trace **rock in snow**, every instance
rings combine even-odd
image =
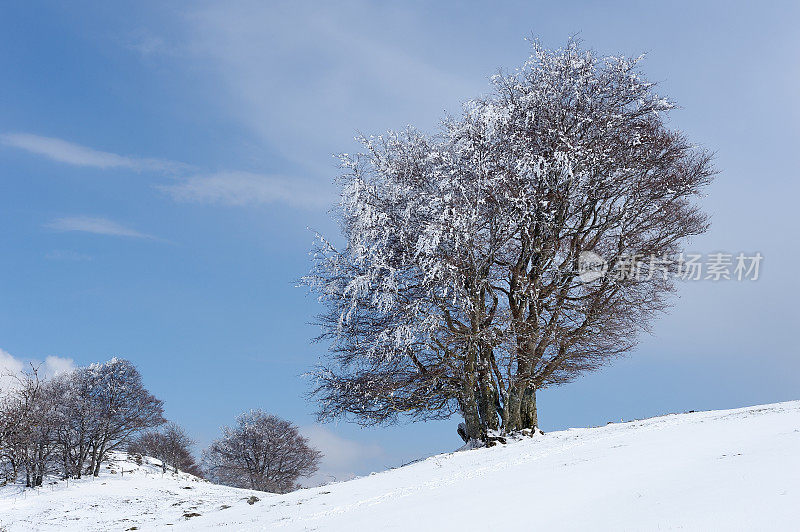
[[[729,410],[673,415],[594,428],[559,431],[488,448],[439,455],[400,468],[348,481],[279,496],[213,485],[186,474],[162,474],[158,464],[149,459],[139,467],[120,453],[99,478],[46,485],[38,490],[21,490],[17,487],[0,488],[0,530],[276,530],[494,530],[501,529],[580,530],[726,529],[795,530],[800,522],[800,401]]]

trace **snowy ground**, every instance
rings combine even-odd
[[[247,505],[246,499],[251,496],[264,497],[264,493],[215,485],[183,472],[176,474],[171,472],[163,473],[160,461],[145,457],[141,466],[129,460],[125,453],[113,453],[109,464],[104,464],[100,477],[56,482],[51,480],[35,490],[12,486],[0,487],[0,531],[63,530],[99,531],[160,529],[191,518],[189,514],[204,514],[222,510],[224,505],[233,508]]]
[[[19,530],[66,528],[85,530],[165,529],[292,530],[459,530],[495,529],[626,530],[686,529],[691,530],[797,530],[800,525],[800,401],[740,409],[675,415],[593,428],[555,432],[503,446],[439,455],[401,468],[349,481],[279,496],[220,487],[184,477],[161,476],[160,470],[152,468],[123,475],[106,473],[98,480],[47,487],[24,496],[0,490],[0,529]],[[254,493],[260,500],[251,505],[245,499]]]

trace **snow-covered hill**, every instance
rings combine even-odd
[[[109,463],[104,463],[100,476],[66,482],[51,479],[38,489],[25,489],[18,486],[0,487],[0,531],[61,530],[153,530],[228,507],[247,506],[247,499],[252,496],[263,497],[265,493],[215,485],[187,473],[163,473],[160,461],[145,456],[139,466],[124,453],[111,453]]]
[[[685,529],[694,530],[796,530],[800,521],[800,401],[731,410],[682,414],[592,428],[560,431],[496,447],[435,456],[404,467],[349,481],[280,496],[213,486],[189,476],[161,476],[160,469],[150,466],[123,475],[107,472],[99,479],[43,488],[24,497],[0,491],[0,529],[19,530],[69,528],[84,530],[166,529],[293,530],[490,530],[502,529],[621,530]],[[260,499],[251,505],[246,499],[253,494]]]

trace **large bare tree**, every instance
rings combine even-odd
[[[659,95],[638,69],[639,59],[615,57],[600,58],[575,41],[553,52],[534,44],[533,56],[518,71],[493,77],[494,94],[465,104],[462,115],[445,120],[440,134],[427,136],[413,130],[363,140],[364,153],[344,158],[340,223],[347,244],[342,250],[320,237],[312,272],[304,279],[327,308],[319,319],[330,348],[329,362],[316,372],[321,419],[350,415],[363,424],[392,422],[402,413],[418,418],[443,418],[459,411],[465,420],[458,430],[465,440],[484,440],[494,431],[510,432],[537,428],[536,392],[547,386],[564,383],[630,350],[655,315],[666,308],[673,283],[668,273],[687,238],[707,230],[707,220],[694,201],[714,175],[710,156],[668,126],[666,115],[675,105]],[[604,259],[609,273],[592,280],[581,276],[581,259],[589,252]]]

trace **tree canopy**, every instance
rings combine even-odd
[[[553,52],[534,43],[532,57],[518,70],[493,76],[493,94],[466,103],[460,116],[445,118],[438,134],[426,135],[412,128],[362,140],[363,153],[344,156],[339,220],[346,244],[341,250],[321,236],[315,249],[313,269],[305,280],[326,307],[319,320],[330,354],[315,374],[321,419],[348,415],[364,424],[393,422],[403,413],[417,419],[447,417],[458,411],[465,419],[460,431],[465,440],[484,439],[492,431],[510,432],[537,427],[536,390],[569,381],[631,350],[657,313],[665,309],[674,286],[669,273],[687,238],[707,230],[707,218],[693,201],[714,176],[710,153],[691,144],[682,133],[669,127],[667,116],[676,104],[658,94],[639,69],[640,58],[600,57],[573,41]],[[581,258],[588,252],[604,260],[608,273],[587,282],[581,275]]]

